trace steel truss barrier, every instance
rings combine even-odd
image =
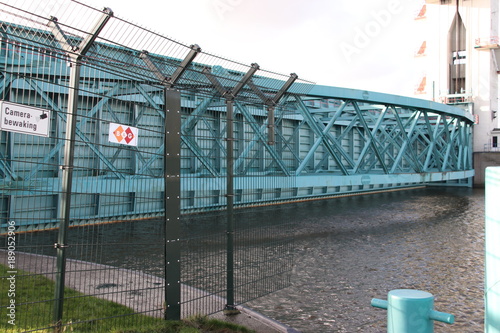
[[[72,210],[71,225],[159,216],[163,211],[161,197],[164,190],[162,177],[164,144],[160,136],[165,116],[162,98],[165,84],[181,91],[182,122],[181,127],[181,208],[183,213],[223,209],[227,203],[226,186],[227,157],[225,92],[238,88],[242,92],[234,98],[234,205],[252,206],[433,184],[470,186],[472,175],[472,116],[459,109],[436,103],[391,95],[314,85],[300,80],[285,88],[288,78],[255,74],[258,68],[242,81],[247,70],[233,70],[223,66],[191,61],[201,52],[198,46],[184,47],[188,55],[179,58],[112,43],[104,38],[90,44],[82,58],[83,71],[80,81],[79,100],[72,188],[81,209]],[[51,138],[42,138],[2,131],[0,147],[1,203],[2,227],[9,220],[16,220],[26,230],[58,226],[57,193],[62,193],[59,165],[63,155],[65,126],[68,115],[66,108],[69,86],[68,50],[77,50],[83,38],[69,34],[65,47],[59,46],[57,32],[6,22],[1,22],[0,92],[1,100],[51,109]],[[138,147],[116,146],[109,150],[107,135],[110,121],[139,127],[142,132],[154,131],[139,138]],[[157,202],[140,202],[143,191],[156,192]],[[124,195],[116,202],[108,202],[107,195],[118,189]],[[38,214],[26,213],[36,200]]]

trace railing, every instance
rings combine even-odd
[[[441,96],[441,102],[445,104],[453,105],[458,104],[466,104],[471,103],[473,102],[472,95],[470,94],[451,94],[449,95]]]
[[[486,152],[500,152],[500,147],[496,146],[495,146],[491,143],[487,143],[483,145],[485,146],[484,147],[483,151]]]

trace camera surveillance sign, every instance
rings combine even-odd
[[[50,129],[50,111],[48,110],[2,101],[0,101],[0,107],[1,111],[0,120],[0,130],[39,136],[45,137],[49,137]]]

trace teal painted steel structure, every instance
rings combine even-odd
[[[286,77],[257,72],[234,101],[234,205],[252,206],[437,184],[469,186],[474,173],[472,163],[472,115],[458,108],[423,100],[379,93],[316,85],[303,81],[294,82],[273,109],[273,119],[268,118],[269,107],[264,100],[275,94],[286,81]],[[76,126],[75,168],[73,178],[73,207],[71,215],[73,225],[152,217],[163,215],[163,118],[163,84],[143,62],[139,46],[126,46],[125,42],[112,43],[104,37],[91,45],[82,67],[79,97],[79,120]],[[59,167],[61,165],[69,74],[65,54],[50,31],[7,22],[1,23],[0,82],[0,100],[53,109],[51,137],[47,139],[2,131],[0,141],[0,211],[3,227],[10,220],[16,220],[21,227],[28,230],[58,226],[57,200],[62,192]],[[226,106],[224,97],[202,72],[207,70],[218,79],[223,89],[232,90],[242,79],[247,67],[221,60],[214,64],[213,57],[203,54],[204,59],[191,64],[176,84],[182,95],[181,154],[181,208],[184,213],[224,209],[226,205]],[[109,122],[122,123],[140,128],[142,135],[138,148],[107,146]],[[150,52],[148,56],[166,72],[173,73],[181,64],[182,57]],[[77,46],[81,39],[77,36],[72,38]],[[148,199],[141,199],[147,191]]]
[[[500,193],[500,167],[487,167],[486,172],[485,211],[485,322],[485,333],[500,333],[500,274],[498,269],[500,262],[500,247],[498,242],[498,238],[500,234],[500,211],[498,208],[498,200]]]
[[[371,305],[380,308],[388,310],[387,321],[387,333],[409,333],[413,332],[430,333],[434,333],[434,321],[438,321],[453,325],[455,319],[454,315],[434,310],[434,296],[426,291],[407,289],[398,289],[388,292],[388,301],[377,299],[372,299]]]

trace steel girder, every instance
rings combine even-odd
[[[472,117],[457,109],[430,102],[348,89],[314,86],[308,95],[291,94],[275,105],[273,140],[268,137],[269,131],[268,105],[242,99],[235,100],[235,159],[234,163],[236,204],[249,205],[390,189],[434,183],[469,185],[472,175]],[[116,213],[117,217],[146,217],[162,212],[161,204],[145,209],[136,200],[136,194],[145,191],[162,192],[163,124],[164,117],[161,85],[141,80],[134,75],[129,77],[88,67],[81,79],[81,105],[76,133],[78,140],[75,165],[79,166],[73,186],[77,193],[90,196],[89,202],[94,208],[75,218],[94,219],[110,216],[109,210],[99,209],[100,196],[113,193],[118,189],[132,199],[125,211]],[[22,134],[2,132],[0,151],[1,194],[8,211],[3,213],[6,218],[15,218],[32,196],[52,196],[60,191],[58,167],[61,163],[65,120],[64,101],[67,95],[68,71],[63,57],[36,44],[35,37],[28,49],[7,38],[2,41],[4,51],[0,56],[0,95],[4,100],[48,107],[55,113],[51,138],[27,140]],[[225,204],[225,114],[226,110],[223,98],[214,86],[182,90],[182,207],[185,211],[218,209]],[[140,147],[108,147],[107,142],[107,127],[110,122],[124,123],[141,128],[145,135]],[[46,211],[55,211],[52,200],[46,200]],[[41,62],[36,62],[40,54],[54,54]],[[57,214],[50,213],[39,219],[49,221]],[[113,49],[115,53],[134,53],[129,50]],[[242,75],[235,72],[233,80],[237,82]],[[250,85],[241,89],[256,89]]]

